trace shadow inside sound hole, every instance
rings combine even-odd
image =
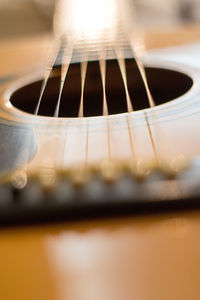
[[[162,104],[174,99],[186,93],[191,87],[193,83],[192,79],[185,74],[175,71],[166,69],[147,67],[146,72],[149,86],[155,101],[156,105]],[[85,84],[84,99],[84,116],[95,116],[102,115],[103,99],[103,94],[99,63],[96,61],[88,63],[88,67]],[[127,111],[125,91],[117,60],[107,60],[106,83],[106,91],[109,114],[115,114],[122,113]],[[80,63],[75,63],[70,65],[61,100],[59,117],[77,117],[79,109],[81,90]],[[134,59],[126,59],[126,64],[128,87],[134,110],[140,110],[149,107],[148,99],[141,76]],[[37,81],[22,87],[13,93],[10,100],[14,106],[23,111],[33,114],[38,101],[41,87],[41,81]],[[53,116],[57,102],[60,84],[60,67],[56,67],[53,71],[43,96],[39,111],[39,115],[48,116]]]

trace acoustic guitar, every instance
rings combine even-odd
[[[107,47],[97,53],[96,48],[81,52],[66,45],[66,39],[61,39],[56,49],[53,62],[45,73],[42,67],[33,67],[33,71],[18,78],[9,75],[6,67],[2,74],[0,109],[0,167],[1,175],[0,198],[0,221],[1,225],[0,248],[0,295],[2,299],[94,299],[139,299],[143,300],[172,299],[200,299],[199,279],[200,272],[199,243],[199,177],[200,173],[198,129],[199,123],[199,79],[200,63],[198,42],[164,49],[147,51],[142,60],[144,68],[135,48],[128,45],[114,49]],[[175,41],[183,39],[185,44],[198,36],[198,30],[183,30],[173,33]],[[173,42],[163,34],[157,44],[159,33],[147,35],[147,45],[155,41],[155,46]],[[17,46],[17,42],[3,46],[7,55],[12,48]],[[33,66],[33,56],[37,56],[34,48],[30,58],[29,66]],[[33,42],[35,48],[39,48],[41,40]],[[32,48],[28,40],[23,46]],[[18,54],[23,60],[23,52]]]

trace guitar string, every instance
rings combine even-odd
[[[87,72],[88,64],[87,56],[84,56],[83,61],[82,61],[80,66],[81,70],[80,69],[81,75],[81,92],[79,108],[78,115],[79,118],[83,118],[84,116],[84,97],[85,85]],[[84,164],[87,169],[88,165],[88,124],[86,124],[86,136],[85,153],[85,160]]]
[[[125,60],[123,56],[123,54],[120,48],[115,48],[115,51],[118,63],[122,78],[125,90],[126,100],[127,109],[128,113],[133,112],[133,108],[130,96],[128,89],[128,85],[126,71]]]
[[[127,121],[127,125],[129,138],[130,147],[131,151],[131,155],[134,160],[135,157],[135,149],[133,141],[133,136],[132,131],[130,127],[129,116],[127,116],[126,121]]]
[[[135,36],[132,34],[129,39],[132,52],[140,74],[142,79],[147,96],[149,104],[149,105],[151,109],[150,113],[151,113],[153,121],[154,121],[155,137],[159,140],[159,145],[155,141],[151,127],[150,123],[149,122],[148,115],[146,111],[144,111],[144,117],[146,124],[153,151],[155,160],[158,165],[160,165],[162,157],[163,156],[166,160],[166,154],[169,155],[169,144],[166,137],[164,139],[164,132],[161,128],[161,124],[160,120],[159,120],[155,110],[155,102],[152,95],[149,85],[146,72],[144,65],[142,61],[142,57],[144,49],[144,45],[143,42],[139,36]],[[158,145],[160,149],[160,156],[158,153]],[[168,149],[168,151],[165,150]]]
[[[99,66],[100,70],[101,78],[103,93],[103,109],[102,114],[105,118],[106,116],[106,126],[107,146],[107,157],[108,161],[111,161],[112,157],[111,150],[111,134],[110,117],[109,113],[107,97],[106,90],[107,62],[107,56],[106,49],[105,45],[102,44],[98,52],[99,52]],[[103,36],[107,37],[107,33],[106,30],[108,23],[108,19],[105,19],[105,22],[103,32],[102,31]]]
[[[129,113],[133,111],[133,109],[128,90],[125,61],[120,52],[117,49],[117,58],[121,73],[125,89],[127,106],[127,110]],[[103,90],[103,116],[109,116],[107,101],[106,96],[106,59],[100,59],[99,62],[101,74]],[[84,115],[83,107],[84,91],[86,76],[88,62],[84,60],[81,64],[81,92],[80,105],[79,110],[78,117],[83,117]],[[68,58],[68,62],[62,63],[61,81],[58,101],[56,109],[56,113],[54,113],[54,116],[58,116],[60,102],[60,98],[62,93],[63,87],[67,74],[69,66],[71,54]],[[108,159],[111,160],[111,145],[110,124],[109,117],[107,120],[107,133],[108,155]],[[134,156],[134,149],[132,135],[130,128],[129,119],[127,119],[127,124],[129,139],[131,150],[132,156]],[[145,119],[147,124],[148,130],[154,151],[156,154],[155,147],[155,143],[152,138],[152,133],[150,129],[149,123],[147,122],[147,118],[145,115]],[[86,143],[87,147],[88,147],[88,140]],[[88,138],[88,131],[87,133],[87,140]],[[157,157],[157,154],[154,155]],[[45,80],[46,83],[46,77]],[[87,150],[88,153],[88,148]]]
[[[148,117],[146,111],[144,111],[144,115],[148,131],[150,139],[152,146],[152,150],[153,148],[154,156],[157,164],[158,163],[159,165],[159,161],[157,149],[156,145],[152,132],[149,122]]]
[[[50,53],[47,55],[48,59],[47,63],[47,67],[44,74],[44,79],[43,79],[40,91],[39,97],[34,113],[36,115],[38,115],[42,99],[44,95],[45,90],[47,86],[47,84],[54,66],[60,49],[60,45],[61,41],[59,40],[58,42],[57,40],[53,42],[53,47],[50,47]]]
[[[129,113],[133,111],[133,109],[128,90],[125,61],[122,57],[122,54],[117,48],[116,53],[118,62],[121,73],[126,95],[127,109]],[[59,113],[60,101],[63,89],[64,83],[65,82],[72,54],[72,49],[67,53],[71,53],[68,58],[66,62],[66,53],[64,56],[62,61],[61,72],[61,80],[59,94],[58,101],[54,115],[58,117]],[[107,101],[106,96],[106,59],[100,59],[99,62],[101,74],[103,89],[103,116],[109,116]],[[88,61],[82,61],[81,64],[81,92],[80,105],[79,110],[78,117],[83,117],[84,115],[83,107],[84,93],[85,84]],[[108,155],[108,159],[111,160],[111,143],[110,124],[109,117],[107,120],[107,133]],[[147,117],[145,113],[145,117],[152,146],[156,160],[158,160],[158,156],[157,151],[155,147],[155,143]],[[127,117],[127,124],[129,139],[131,150],[132,155],[134,158],[135,154],[133,143],[132,134],[130,128],[129,120]],[[45,84],[43,87],[43,91],[47,83],[49,76],[45,76]],[[88,133],[87,131],[86,151],[88,154]],[[52,68],[48,68],[48,75],[50,75]],[[40,100],[42,98],[40,95]],[[88,156],[87,159],[88,162]],[[88,132],[88,127],[87,130]]]
[[[127,110],[129,113],[133,111],[133,109],[129,94],[128,87],[126,72],[126,68],[124,59],[117,48],[117,58],[121,73],[125,89],[127,106]],[[131,39],[131,47],[135,56],[135,59],[139,69],[141,75],[144,82],[148,97],[149,101],[150,107],[154,107],[154,104],[147,81],[144,67],[136,50]],[[66,63],[66,56],[65,54],[62,62],[60,90],[59,91],[58,101],[54,115],[56,117],[58,117],[59,113],[60,102],[64,84],[67,74],[69,66],[70,58]],[[88,62],[85,60],[81,62],[81,93],[80,104],[79,108],[78,117],[83,117],[84,115],[83,100],[84,102],[84,92],[86,76]],[[100,64],[101,73],[103,88],[103,115],[109,115],[105,89],[106,81],[106,61],[101,59]],[[38,113],[42,97],[48,81],[51,71],[53,67],[54,63],[50,67],[47,72],[43,83],[39,100],[36,111]],[[111,147],[110,126],[110,122],[108,117],[107,119],[107,128],[108,150],[108,154],[109,160],[111,157]],[[130,126],[128,118],[127,123],[128,130],[131,149],[132,154],[134,153],[132,135],[130,131]],[[155,143],[151,145],[154,149]],[[150,127],[148,122],[148,128]],[[151,135],[152,138],[152,132]]]
[[[85,60],[81,62],[81,93],[79,109],[78,116],[80,118],[84,117],[84,108],[83,106],[84,102],[83,104],[84,98],[84,92],[85,88],[86,76],[87,71],[88,63],[87,59],[83,59]]]
[[[72,57],[73,53],[73,47],[72,45],[68,45],[70,46],[64,48],[63,53],[61,67],[61,74],[60,85],[58,98],[57,103],[54,114],[54,117],[59,117],[60,105],[62,95],[64,86],[68,72]]]
[[[131,38],[130,41],[131,50],[132,50],[135,60],[139,70],[141,76],[144,84],[148,99],[150,107],[153,108],[155,107],[155,103],[151,93],[147,79],[145,68],[141,58],[142,56],[140,52],[141,52],[141,47],[140,45],[136,45],[138,44],[138,39],[136,42],[136,38]]]
[[[157,137],[158,142],[160,143],[156,145],[155,139],[152,139],[153,135],[147,114],[147,112],[145,112],[144,117],[146,121],[147,129],[148,127],[151,131],[151,135],[149,130],[148,130],[150,137],[151,142],[152,140],[152,147],[155,154],[155,145],[160,148],[160,155],[158,155],[158,150],[156,150],[157,154],[155,155],[155,159],[158,165],[160,165],[162,159],[166,159],[166,157],[170,158],[170,148],[168,139],[165,135],[163,128],[161,128],[161,123],[155,110],[156,105],[150,89],[147,77],[146,71],[144,65],[142,61],[142,55],[144,51],[144,40],[140,40],[142,39],[138,36],[135,36],[132,34],[129,38],[131,49],[133,54],[140,73],[144,85],[148,100],[151,109],[150,113],[154,122],[155,137]],[[147,122],[148,119],[148,124]]]
[[[108,108],[108,105],[106,93],[106,68],[107,70],[106,63],[106,59],[104,55],[104,51],[101,51],[100,56],[99,65],[100,69],[101,77],[103,92],[103,108],[102,115],[106,117],[107,143],[107,149],[108,153],[107,154],[109,162],[111,159],[111,135],[110,120]]]
[[[126,71],[125,58],[124,60],[123,54],[120,48],[115,48],[115,51],[118,63],[122,78],[125,90],[126,100],[127,110],[128,114],[126,118],[127,125],[128,131],[129,141],[131,153],[132,160],[133,159],[135,158],[135,153],[133,139],[131,129],[130,130],[129,113],[130,113],[134,111],[128,88],[127,74]]]
[[[147,96],[149,104],[151,110],[150,112],[154,121],[154,126],[156,137],[164,136],[164,133],[160,126],[160,120],[159,120],[155,110],[154,111],[155,106],[155,102],[152,95],[147,78],[145,67],[142,61],[142,58],[146,51],[144,43],[144,39],[142,37],[141,32],[141,28],[138,27],[137,17],[135,8],[134,4],[130,6],[130,2],[127,2],[128,6],[127,9],[127,13],[130,11],[132,14],[132,18],[130,18],[130,23],[125,23],[126,30],[125,31],[127,35],[131,50],[140,74],[142,79]],[[144,111],[144,116],[148,130],[149,135],[155,159],[158,165],[160,164],[160,159],[158,159],[158,154],[156,145],[146,111]],[[159,151],[164,154],[163,148],[164,149],[163,145],[167,148],[167,140],[166,137],[164,143],[163,139],[159,139],[159,144],[163,149]]]
[[[104,57],[104,54],[100,55],[102,56],[99,61],[100,71],[102,83],[103,95],[103,108],[102,115],[104,116],[108,116],[109,112],[108,111],[108,107],[106,93],[106,61]]]
[[[146,91],[149,104],[150,108],[153,110],[154,110],[155,104],[153,97],[150,90],[144,65],[141,58],[142,58],[142,52],[143,46],[139,37],[135,38],[137,37],[132,36],[130,39],[130,43],[131,49],[133,53],[135,60],[137,66],[143,82],[144,84],[145,91]],[[158,165],[159,163],[159,161],[157,149],[156,145],[151,128],[147,115],[146,111],[144,111],[144,115],[146,124],[148,131],[149,136],[152,147],[155,160]],[[153,116],[153,117],[155,121],[155,113]],[[159,125],[155,125],[156,127]]]
[[[102,55],[99,60],[99,64],[100,68],[102,84],[103,88],[103,116],[107,116],[107,135],[108,159],[111,160],[111,136],[110,119],[109,115],[107,99],[106,94],[106,56]],[[140,53],[135,44],[135,39],[131,37],[130,44],[131,48],[137,65],[143,81],[147,95],[149,103],[150,108],[152,108],[153,118],[156,118],[154,111],[155,103],[151,93],[147,79],[145,68],[142,62]],[[63,91],[64,85],[67,75],[73,52],[73,48],[72,45],[64,48],[64,53],[62,58],[61,69],[61,77],[59,93],[56,108],[53,117],[59,117],[60,103]],[[44,76],[37,105],[35,110],[35,114],[38,115],[42,99],[43,99],[44,93],[53,68],[55,64],[60,48],[60,42],[56,42],[52,50],[53,54],[50,55],[50,59]],[[125,90],[126,97],[127,111],[129,113],[133,112],[133,108],[128,89],[128,85],[127,78],[125,60],[122,51],[118,48],[115,49],[118,63],[122,77],[123,82]],[[78,114],[78,118],[84,117],[84,93],[87,69],[88,65],[88,60],[84,59],[81,63],[81,91],[80,104]],[[144,111],[144,116],[148,131],[155,158],[158,163],[159,161],[159,156],[155,139],[154,139],[151,127],[149,122],[148,115],[146,111]],[[133,139],[130,125],[128,115],[127,118],[127,124],[129,139],[131,150],[132,155],[134,158],[135,154]],[[86,155],[85,153],[86,164],[88,165],[88,150],[89,145],[88,138],[88,126],[85,127],[87,128],[86,135]],[[159,128],[159,133],[161,130]]]
[[[121,57],[121,54],[117,48],[117,57],[125,89],[127,106],[127,111],[132,113],[133,109],[132,104],[130,98],[128,87],[126,72],[126,68],[124,58]],[[150,108],[154,106],[153,98],[152,98],[146,78],[145,70],[143,65],[137,52],[134,44],[133,43],[133,39],[131,39],[131,47],[135,56],[136,62],[138,66],[140,72],[145,85],[145,89],[146,89],[150,105]],[[79,110],[78,117],[83,117],[84,115],[83,100],[84,102],[84,91],[87,68],[87,60],[81,62],[81,94]],[[106,69],[106,64],[105,60],[101,60],[100,65],[103,88],[103,115],[109,115],[106,96],[105,88],[106,74],[105,75]],[[69,65],[70,64],[66,64],[64,68],[62,65],[61,83],[57,106],[54,116],[58,116],[59,112],[59,108],[61,95],[68,69]],[[108,117],[107,119],[107,125],[108,147],[108,157],[111,158],[110,126],[110,122]],[[134,153],[132,136],[130,130],[130,126],[128,118],[127,121],[127,125],[129,134],[129,138],[131,147],[131,152]]]
[[[49,55],[48,55],[50,63],[47,64],[48,66],[45,73],[44,79],[42,83],[39,99],[35,110],[35,114],[38,115],[38,114],[40,107],[44,94],[46,88],[53,69],[57,59],[59,53],[62,47],[62,41],[61,38],[59,42],[55,41],[53,42],[53,46],[51,51]],[[57,117],[59,116],[60,104],[61,99],[65,82],[69,67],[70,64],[73,51],[73,47],[71,43],[68,47],[64,47],[62,55],[61,71],[60,80],[60,84],[58,98],[55,110],[53,116],[53,117]],[[59,165],[59,161],[57,158],[58,156],[56,148],[56,145],[52,145],[50,142],[50,148],[48,147],[52,157],[52,162],[49,167],[47,162],[45,165],[45,159],[44,162],[44,166],[39,160],[38,162],[44,172],[46,172],[51,169],[56,169],[57,165]],[[44,138],[42,144],[48,143],[48,134],[44,136]],[[46,128],[48,132],[48,128],[49,122],[47,122]],[[54,141],[57,145],[55,138]],[[64,138],[65,142],[66,138]],[[48,105],[47,102],[46,105]],[[48,158],[47,161],[48,163]]]

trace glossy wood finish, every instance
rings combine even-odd
[[[98,300],[125,299],[158,300],[162,299],[185,300],[191,299],[198,300],[200,296],[199,278],[200,274],[200,213],[196,212],[187,212],[137,217],[125,219],[72,223],[64,225],[55,225],[27,228],[2,229],[0,235],[0,285],[1,297],[6,300],[17,299],[41,300],[45,299],[60,300],[84,300],[89,299]]]

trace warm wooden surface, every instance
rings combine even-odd
[[[4,41],[0,43],[0,62],[1,60],[0,76],[1,78],[6,76],[15,75],[19,75],[19,74],[36,68],[44,59],[50,40],[49,36],[45,36],[41,35],[42,36],[38,36],[27,38],[20,38],[22,39]]]
[[[181,45],[198,41],[200,41],[200,26],[195,26],[189,25],[191,26],[178,26],[167,30],[156,31],[152,31],[146,32],[144,36],[147,49],[162,48],[173,46]]]
[[[31,69],[35,69],[38,64],[44,61],[44,57],[46,57],[47,52],[51,43],[51,36],[42,35],[23,39],[4,41],[0,43],[0,60],[1,64],[0,71],[0,77],[8,76],[14,74],[19,74],[26,71],[31,71]],[[182,27],[176,27],[171,30],[159,31],[153,31],[145,33],[144,36],[145,42],[147,49],[159,48],[166,47],[188,43],[193,42],[200,40],[200,27],[188,26],[184,28]]]
[[[89,300],[117,300],[130,300],[134,299],[143,300],[189,300],[200,300],[200,287],[199,283],[200,273],[200,212],[187,212],[173,214],[146,216],[104,221],[83,222],[61,225],[1,230],[0,243],[0,289],[1,299],[8,300],[41,300],[46,299],[51,300]]]

